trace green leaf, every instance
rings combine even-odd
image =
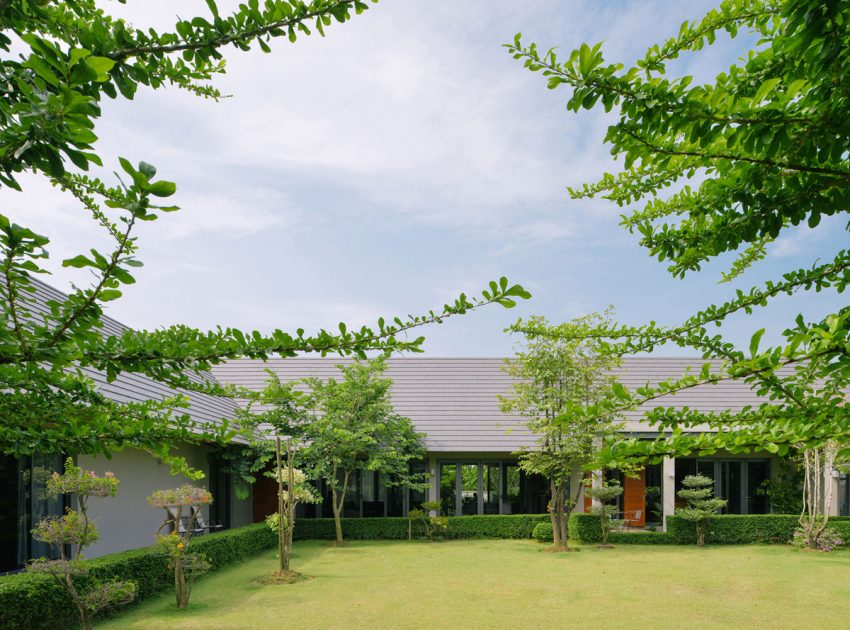
[[[63,260],[62,265],[64,267],[72,267],[77,268],[90,267],[97,268],[96,263],[87,257],[83,255],[79,255],[69,259]]]
[[[149,179],[153,178],[157,172],[155,167],[147,162],[141,161],[139,164],[138,170],[142,173]]]
[[[751,357],[755,357],[758,353],[758,349],[761,339],[765,332],[765,328],[762,328],[753,335],[751,339],[749,348]]]
[[[151,194],[158,197],[167,197],[173,195],[176,191],[176,185],[174,182],[160,181],[147,186],[147,191]]]
[[[758,89],[753,99],[754,103],[760,103],[780,82],[782,78],[772,78],[764,81]]]
[[[107,81],[109,77],[108,73],[115,65],[115,61],[106,57],[90,56],[85,59],[85,64],[94,71],[97,75],[96,81],[101,82]]]

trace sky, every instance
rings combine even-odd
[[[778,240],[767,259],[733,285],[718,283],[726,259],[682,280],[674,279],[618,224],[623,210],[604,200],[571,200],[566,189],[617,168],[602,140],[612,118],[601,111],[570,113],[565,108],[568,90],[547,91],[543,78],[526,70],[501,47],[518,32],[543,47],[557,46],[565,53],[584,42],[604,41],[605,59],[631,63],[652,44],[674,35],[683,21],[700,17],[715,3],[702,1],[500,0],[385,0],[351,21],[328,29],[327,36],[272,43],[272,53],[225,51],[229,71],[215,83],[229,98],[215,103],[175,89],[141,90],[134,101],[104,101],[97,149],[113,169],[119,156],[156,165],[160,177],[177,182],[180,211],[143,226],[138,235],[143,266],[121,300],[108,305],[107,313],[130,326],[147,330],[180,322],[204,329],[219,325],[262,330],[352,326],[440,307],[462,291],[475,294],[502,275],[525,286],[534,297],[512,310],[491,306],[425,330],[427,353],[437,356],[493,356],[509,354],[517,341],[503,331],[518,318],[540,313],[556,323],[613,305],[621,323],[677,323],[701,307],[733,297],[736,290],[807,264],[840,248],[847,235],[836,222],[825,222],[817,230],[799,229]],[[62,269],[59,262],[100,243],[86,214],[72,200],[34,177],[23,178],[24,193],[0,189],[1,212],[51,238],[50,282],[62,290],[89,280],[83,271]],[[732,340],[744,345],[756,328],[767,328],[765,342],[775,342],[798,311],[814,318],[838,307],[840,296],[825,294],[782,299],[754,317],[733,319],[724,329]],[[706,82],[741,55],[747,41],[722,39],[714,47],[683,59],[675,69]],[[131,0],[126,6],[108,2],[108,9],[140,27],[166,28],[175,21],[175,2]],[[209,13],[204,0],[181,0],[180,17]],[[218,2],[223,12],[237,3]]]

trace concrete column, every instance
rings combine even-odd
[[[597,489],[602,487],[603,483],[604,475],[604,471],[600,470],[592,471],[592,480],[591,482],[592,488]],[[593,496],[591,506],[594,507],[601,507],[601,501],[597,498]]]
[[[430,454],[428,458],[428,470],[430,477],[430,486],[428,492],[428,500],[434,502],[439,502],[440,498],[439,494],[440,488],[439,470],[437,458],[435,454]],[[431,511],[429,515],[434,516],[437,515],[436,511]]]
[[[673,514],[675,509],[675,459],[671,457],[664,457],[662,465],[662,495],[663,517],[663,531],[667,532],[667,517]]]
[[[572,473],[570,479],[570,487],[569,489],[571,497],[575,496],[575,491],[576,487],[581,487],[578,497],[577,502],[573,511],[580,512],[584,512],[584,495],[585,497],[583,480],[584,478],[582,470],[577,470]]]
[[[840,473],[836,470],[830,467],[825,467],[824,474],[824,485],[825,503],[828,496],[829,499],[829,516],[838,516],[840,507],[839,486]]]

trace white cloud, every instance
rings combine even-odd
[[[274,228],[301,229],[302,213],[282,194],[266,189],[239,188],[224,196],[211,192],[192,192],[181,196],[179,202],[182,210],[163,219],[163,229],[157,230],[162,237],[173,240],[196,237],[203,233],[239,238]]]

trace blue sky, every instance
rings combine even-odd
[[[162,177],[177,181],[180,212],[144,227],[139,238],[145,267],[109,313],[130,325],[145,329],[179,322],[206,328],[221,324],[250,329],[334,327],[340,320],[352,325],[373,322],[377,317],[424,311],[502,275],[525,285],[535,297],[512,311],[494,307],[428,329],[426,350],[433,355],[493,356],[509,353],[514,342],[501,331],[518,317],[541,313],[558,322],[614,304],[621,322],[678,322],[701,306],[729,298],[732,291],[833,252],[847,239],[841,225],[830,221],[817,230],[799,230],[777,242],[770,256],[735,286],[717,284],[723,264],[712,265],[699,275],[676,281],[618,225],[621,210],[603,201],[571,201],[565,188],[616,168],[602,140],[609,118],[600,112],[573,114],[565,110],[568,91],[548,91],[540,76],[529,73],[500,46],[520,30],[527,40],[567,51],[583,42],[605,41],[606,58],[630,63],[650,45],[676,33],[682,21],[700,17],[713,2],[642,1],[638,2],[469,0],[462,2],[383,0],[364,15],[330,29],[327,37],[276,43],[271,54],[226,52],[229,71],[217,84],[232,97],[215,104],[174,90],[142,91],[134,102],[106,101],[99,129],[101,155],[155,163]],[[86,276],[58,267],[61,258],[84,251],[97,242],[81,210],[44,183],[29,178],[24,194],[0,191],[4,214],[52,237],[53,282],[62,289]],[[727,328],[731,338],[743,344],[755,328],[766,327],[772,341],[799,310],[814,318],[844,301],[831,294],[781,300],[755,318],[733,320]],[[723,41],[713,49],[683,60],[678,69],[705,81],[740,55],[744,41]],[[174,2],[148,0],[124,6],[108,3],[138,26],[164,27],[174,21]],[[204,1],[180,2],[181,17],[207,12]]]

